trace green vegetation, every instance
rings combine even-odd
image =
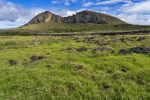
[[[52,99],[65,100],[77,100],[82,99],[91,100],[117,100],[150,100],[150,53],[139,53],[123,54],[119,53],[120,49],[127,49],[140,46],[145,47],[150,47],[150,35],[117,35],[115,36],[87,36],[79,37],[81,36],[71,37],[57,37],[35,36],[1,36],[0,39],[0,100],[48,100]]]
[[[60,33],[65,32],[63,33],[72,32],[104,32],[102,31],[106,32],[107,30],[107,32],[114,31],[126,31],[135,30],[133,31],[138,30],[150,30],[150,27],[148,26],[135,25],[125,24],[120,25],[119,23],[119,25],[105,24],[106,25],[102,24],[73,24],[57,23],[50,23],[52,24],[47,23],[44,23],[40,24],[33,24],[29,25],[14,29],[6,30],[3,32],[0,33],[9,34],[31,34],[35,33],[35,34],[39,33],[43,34],[41,33]]]
[[[150,27],[148,26],[133,25],[127,24],[121,24],[123,25],[117,24],[119,25],[105,24],[106,25],[102,24],[91,24],[93,23],[89,24],[71,24],[57,23],[49,24],[43,23],[45,24],[32,24],[21,28],[22,31],[23,29],[26,30],[41,31],[39,30],[45,31],[45,30],[53,32],[76,32],[91,31],[118,31],[137,30],[150,29]]]

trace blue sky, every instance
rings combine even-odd
[[[0,0],[0,29],[6,28],[10,28],[17,27],[26,23],[30,20],[36,15],[46,10],[50,11],[56,14],[63,16],[68,16],[76,13],[77,12],[85,10],[90,10],[103,13],[109,14],[117,17],[129,23],[133,24],[150,25],[150,0]]]

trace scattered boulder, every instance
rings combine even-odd
[[[150,52],[150,48],[142,47],[135,47],[133,49],[132,47],[129,51],[131,52],[138,53],[149,53]]]
[[[87,51],[89,50],[85,47],[80,47],[82,48],[76,48],[77,53],[78,52],[82,52]]]
[[[43,59],[44,58],[46,57],[42,56],[38,56],[34,55],[30,57],[31,62],[32,62]]]
[[[11,65],[16,65],[17,63],[17,61],[15,60],[10,60],[7,62]]]
[[[122,49],[118,52],[121,54],[135,53],[150,53],[150,47],[132,47],[134,48],[126,49]]]

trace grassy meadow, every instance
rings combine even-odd
[[[140,46],[145,47],[150,47],[150,35],[126,35],[106,36],[80,36],[70,37],[36,36],[0,36],[0,100],[65,100],[127,100],[150,100],[150,53],[131,53],[123,54],[119,52],[122,49],[127,49]]]
[[[139,25],[123,24],[118,24],[120,25],[114,24],[91,24],[93,23],[85,24],[73,24],[57,23],[41,23],[39,24],[33,24],[24,26],[17,28],[6,30],[0,30],[0,36],[1,34],[6,35],[19,35],[17,34],[24,35],[37,34],[37,33],[41,34],[46,33],[46,34],[57,33],[72,33],[76,32],[80,33],[84,32],[86,35],[86,32],[107,32],[114,31],[112,32],[117,31],[129,31],[146,30],[150,30],[150,27],[149,26]]]

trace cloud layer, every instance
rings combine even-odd
[[[134,24],[150,25],[150,0],[49,0],[51,6],[46,8],[42,6],[28,8],[26,5],[20,3],[10,2],[10,0],[1,0],[0,3],[0,28],[11,28],[19,26],[24,24],[30,20],[32,18],[39,13],[43,11],[48,10],[59,15],[64,16],[68,16],[76,13],[77,12],[88,9],[88,10],[92,10],[108,14],[118,17],[123,20],[129,23]],[[37,0],[40,1],[42,0]]]
[[[1,25],[0,23],[0,28],[8,28],[6,27],[10,28],[9,27],[11,28],[19,26],[24,24],[28,21],[34,16],[43,11],[45,10],[41,8],[35,8],[31,9],[31,10],[26,8],[21,5],[18,5],[11,2],[2,2],[1,0],[0,5],[0,21]]]

